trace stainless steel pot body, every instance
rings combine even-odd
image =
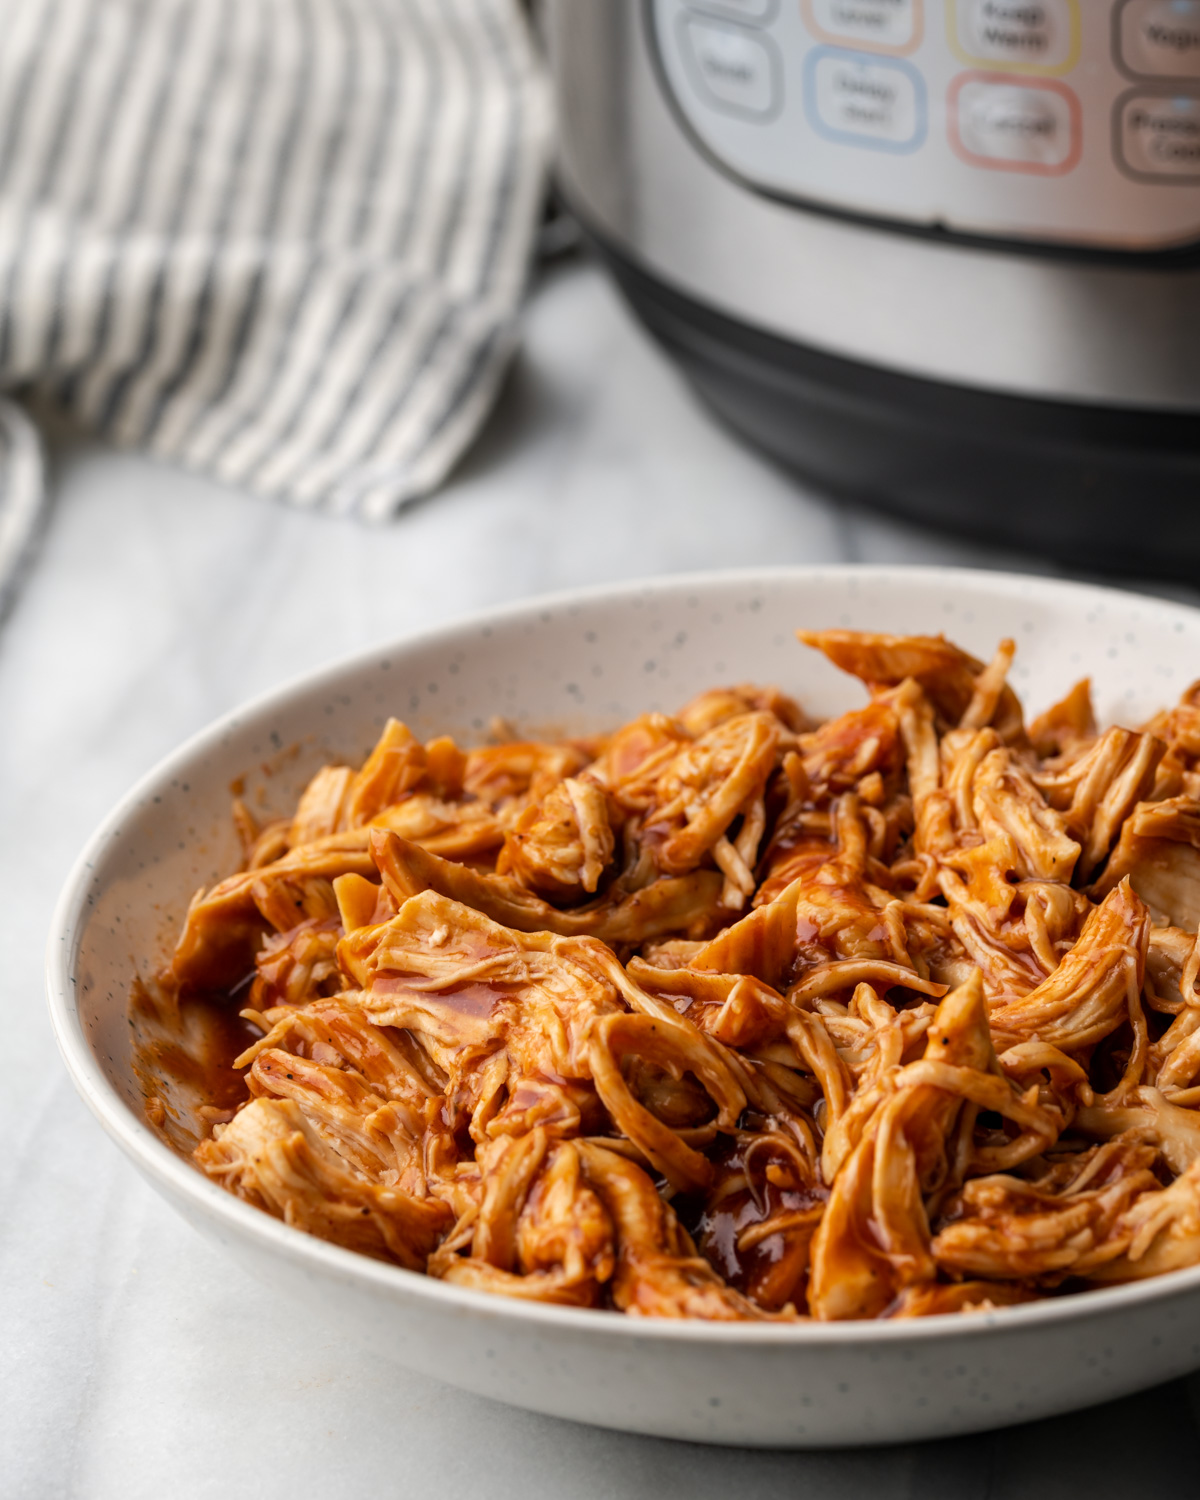
[[[1200,1],[1018,0],[597,0],[548,0],[544,20],[558,87],[564,188],[591,228],[664,283],[741,322],[813,349],[920,378],[1037,398],[1168,411],[1200,412],[1200,29]],[[1179,16],[1182,40],[1153,50],[1133,24]],[[1180,161],[1167,157],[1156,173],[1147,155],[1170,117],[1178,115]],[[989,38],[986,16],[1016,16],[1007,45]],[[1060,28],[1020,23],[1019,16],[1059,18]]]

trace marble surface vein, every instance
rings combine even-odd
[[[1056,1495],[1188,1494],[1200,1425],[1200,1376],[1101,1410],[982,1438],[899,1450],[796,1454],[717,1450],[613,1434],[517,1412],[364,1357],[205,1244],[142,1183],[93,1122],[62,1073],[43,1007],[41,955],[57,890],[84,839],[122,791],[185,736],[250,696],[343,654],[504,600],[605,580],[713,566],[857,559],[1053,569],[1025,557],[949,540],[828,502],[739,445],[705,413],[593,267],[577,261],[545,276],[530,302],[524,347],[482,442],[440,495],[378,529],[289,510],[61,432],[51,432],[52,517],[35,568],[0,636],[0,953],[4,954],[4,1076],[0,1094],[0,1497],[185,1500],[242,1495],[568,1497],[869,1497],[873,1500],[1042,1500]]]

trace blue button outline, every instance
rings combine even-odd
[[[876,53],[823,45],[810,50],[805,58],[802,91],[805,114],[811,128],[824,139],[861,148],[878,150],[894,154],[912,154],[926,142],[928,128],[928,112],[925,82],[920,72],[904,59],[884,56]],[[896,142],[832,128],[821,119],[816,106],[816,70],[819,62],[826,57],[843,58],[857,64],[905,73],[913,83],[917,117],[916,131],[908,142]]]

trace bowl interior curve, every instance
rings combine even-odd
[[[53,1021],[75,1082],[91,1105],[127,1145],[132,1125],[149,1150],[166,1153],[144,1122],[142,1092],[131,1064],[127,1012],[133,975],[152,972],[168,955],[191,893],[237,867],[238,847],[229,811],[235,785],[256,813],[287,814],[310,775],[329,759],[361,760],[390,714],[402,719],[422,738],[446,731],[478,743],[498,716],[522,732],[577,732],[611,726],[646,710],[672,710],[706,687],[746,681],[775,683],[822,717],[865,701],[864,689],[794,640],[795,628],[848,627],[906,633],[943,633],[986,660],[1003,636],[1014,636],[1019,650],[1011,680],[1030,715],[1051,704],[1081,676],[1091,676],[1099,720],[1134,725],[1177,697],[1200,670],[1200,612],[1109,590],[962,570],[842,567],[767,571],[675,578],[533,602],[368,653],[304,679],[234,713],[184,746],[136,786],[91,840],[64,891],[50,943],[49,980]]]

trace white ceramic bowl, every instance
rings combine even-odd
[[[1014,683],[1030,710],[1046,705],[1083,673],[1092,674],[1101,719],[1137,722],[1200,675],[1200,612],[1114,591],[965,570],[834,567],[670,578],[521,604],[367,653],[259,700],[197,736],[141,781],[95,834],[66,883],[50,938],[47,979],[53,1024],[71,1077],[96,1116],[147,1179],[194,1224],[272,1285],[289,1289],[370,1348],[457,1385],[528,1408],[631,1431],[723,1443],[794,1446],[873,1443],[961,1433],[1053,1414],[1134,1391],[1200,1366],[1200,1268],[1133,1285],[996,1311],[885,1324],[722,1325],[647,1320],[533,1304],[471,1292],[367,1259],[293,1230],[222,1191],[164,1146],[144,1122],[130,1059],[126,1014],[134,953],[156,963],[167,953],[191,891],[233,867],[237,850],[228,810],[230,781],[274,758],[269,799],[282,812],[323,759],[364,755],[388,712],[406,719],[417,733],[479,733],[492,715],[557,729],[610,725],[645,709],[671,709],[708,685],[754,679],[779,684],[823,716],[861,702],[862,689],[794,641],[795,627],[842,626],[948,634],[985,659],[1003,634],[1019,642]]]

